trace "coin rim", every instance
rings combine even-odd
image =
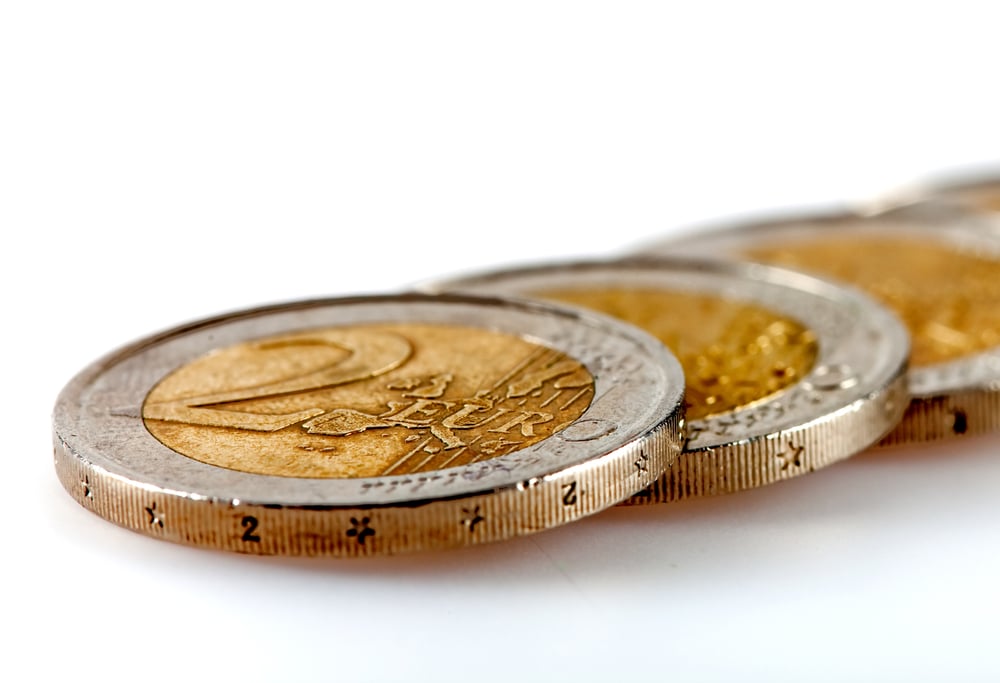
[[[119,525],[144,534],[182,543],[248,553],[351,556],[405,552],[486,542],[538,531],[597,512],[644,488],[676,459],[681,447],[683,376],[678,362],[656,339],[617,320],[560,306],[489,297],[410,293],[402,294],[305,300],[238,311],[184,325],[141,339],[98,360],[80,372],[61,393],[52,416],[56,473],[69,494],[86,508]],[[520,332],[527,339],[547,325],[616,335],[633,352],[644,351],[650,361],[640,368],[656,367],[665,381],[658,382],[645,375],[637,381],[636,391],[647,386],[648,422],[622,431],[594,457],[557,460],[459,485],[443,494],[432,486],[397,496],[310,497],[314,491],[335,488],[346,480],[278,477],[225,470],[181,455],[156,440],[141,423],[141,401],[163,375],[147,378],[135,392],[141,396],[131,429],[142,428],[139,449],[157,449],[173,467],[219,470],[235,480],[298,482],[308,489],[306,497],[290,503],[274,497],[247,496],[238,487],[225,495],[175,486],[169,472],[145,471],[141,477],[111,449],[129,446],[103,443],[80,427],[91,416],[80,400],[84,390],[109,370],[173,339],[229,324],[292,311],[342,309],[346,306],[370,306],[411,310],[438,305],[444,317],[472,308],[494,316],[487,328],[517,334],[499,315],[502,309],[518,320],[538,318],[538,327]],[[614,371],[598,368],[593,358],[579,358],[604,389],[617,378]],[[544,459],[547,439],[531,447],[486,462],[495,464],[535,448]],[[368,482],[408,479],[405,475],[348,480],[361,491]],[[246,518],[253,518],[256,540],[247,540]],[[379,530],[358,540],[361,522]],[[539,343],[564,351],[566,345],[544,338]],[[382,322],[436,322],[425,318],[397,319]],[[595,400],[576,422],[593,416]],[[577,492],[572,504],[565,503],[570,485]],[[469,466],[438,471],[467,470]],[[319,326],[337,324],[326,319]]]
[[[1000,166],[993,164],[984,166],[954,169],[913,179],[899,186],[885,191],[859,204],[862,214],[876,215],[907,207],[914,207],[920,210],[928,209],[935,212],[943,209],[959,214],[963,213],[969,216],[976,216],[979,221],[990,225],[991,229],[1000,230],[1000,211],[991,210],[983,205],[962,196],[966,192],[979,190],[1000,191]]]
[[[630,504],[669,502],[690,497],[741,491],[798,476],[849,457],[879,440],[900,420],[907,403],[905,372],[910,340],[900,321],[883,306],[856,290],[789,269],[730,261],[645,255],[612,260],[569,261],[498,270],[423,283],[419,286],[428,291],[494,292],[524,297],[524,287],[568,288],[580,279],[621,269],[624,277],[634,277],[638,268],[661,274],[697,273],[781,288],[793,296],[813,297],[812,302],[858,308],[871,333],[881,337],[887,357],[886,366],[878,368],[869,379],[837,392],[824,392],[824,410],[787,419],[761,419],[738,438],[691,439],[677,462],[650,489],[628,500]],[[814,366],[800,382],[736,410],[688,422],[688,430],[700,430],[701,435],[718,429],[719,422],[759,413],[788,400],[794,393],[809,394],[806,384],[826,362],[832,352],[821,335],[819,355]],[[783,467],[779,461],[792,438],[805,448],[798,467]],[[740,299],[791,316],[774,301],[742,295]],[[805,305],[792,316],[818,334],[823,332],[817,318],[802,319]],[[701,293],[709,291],[691,286],[687,289]],[[669,283],[668,289],[677,289],[677,283]],[[644,279],[643,286],[654,286]],[[510,284],[522,280],[521,286]]]
[[[888,233],[932,235],[964,250],[985,252],[1000,259],[1000,226],[990,214],[949,203],[926,200],[897,206],[874,213],[822,209],[740,221],[723,222],[650,243],[641,248],[641,253],[667,252],[701,258],[740,260],[738,256],[727,257],[724,250],[745,242],[757,241],[771,233],[837,229],[857,231],[889,228]],[[879,448],[1000,431],[1000,351],[999,347],[954,360],[909,369],[908,388],[911,400],[898,426],[878,443]]]

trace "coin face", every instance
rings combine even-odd
[[[614,316],[650,332],[674,352],[686,373],[686,419],[692,420],[720,414],[753,404],[801,380],[814,366],[818,350],[817,335],[798,321],[757,304],[718,295],[672,289],[613,287],[579,287],[575,289],[545,289],[530,293],[541,298],[578,305]]]
[[[655,246],[653,250],[765,262],[790,267],[858,286],[891,308],[905,323],[912,338],[910,389],[915,398],[903,421],[882,443],[888,445],[991,431],[1000,428],[998,386],[1000,382],[1000,236],[976,215],[926,203],[867,217],[851,214],[795,217],[696,233]]]
[[[535,444],[579,419],[594,396],[594,379],[582,364],[565,354],[513,335],[463,326],[409,324],[405,325],[361,325],[318,329],[245,342],[211,352],[169,374],[145,397],[142,416],[149,432],[166,446],[198,461],[239,471],[278,476],[318,478],[352,478],[424,473],[488,460]]]
[[[676,351],[689,382],[687,447],[673,467],[648,490],[630,500],[634,503],[670,501],[692,496],[737,491],[796,476],[845,458],[879,439],[899,418],[906,403],[903,374],[908,350],[906,332],[888,311],[856,292],[789,271],[734,263],[664,259],[557,264],[491,273],[428,285],[432,289],[531,296],[589,307],[642,327]]]
[[[1000,345],[1000,261],[971,251],[967,252],[945,242],[911,235],[876,234],[834,234],[781,244],[750,246],[741,253],[752,259],[821,274],[858,285],[894,310],[909,328],[912,340],[911,366],[924,367],[974,355]]]
[[[54,416],[56,467],[63,485],[83,506],[127,528],[173,541],[250,553],[349,555],[400,552],[484,542],[539,530],[600,510],[647,486],[678,456],[684,381],[677,361],[654,339],[624,324],[555,307],[492,299],[409,295],[305,302],[248,311],[190,325],[133,344],[84,370],[61,394]]]

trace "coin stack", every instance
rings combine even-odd
[[[570,522],[614,505],[681,504],[687,498],[734,493],[804,475],[865,450],[1000,430],[1000,178],[978,178],[929,184],[842,211],[697,229],[611,260],[552,263],[432,281],[400,294],[291,302],[191,323],[135,342],[91,364],[71,381],[57,400],[53,420],[56,472],[64,487],[83,507],[125,528],[174,542],[252,554],[358,556],[441,549],[507,539]]]

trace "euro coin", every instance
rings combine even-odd
[[[905,323],[913,340],[909,386],[913,398],[901,424],[882,442],[882,446],[963,436],[1000,430],[1000,234],[977,214],[941,204],[921,203],[866,217],[851,213],[789,217],[745,223],[692,232],[645,247],[642,252],[675,253],[778,264],[860,287],[893,310]]]
[[[567,303],[603,312],[647,330],[673,350],[684,368],[687,385],[687,445],[677,462],[650,488],[629,500],[634,503],[672,501],[689,497],[740,491],[801,475],[848,457],[878,440],[897,422],[907,401],[904,376],[908,347],[906,332],[890,312],[860,293],[801,274],[775,268],[702,260],[649,259],[632,261],[559,263],[475,275],[425,285],[432,290],[525,296]]]
[[[655,338],[614,320],[548,305],[461,296],[400,295],[300,302],[245,311],[187,325],[133,343],[85,368],[62,392],[54,412],[55,465],[63,486],[85,508],[130,530],[179,543],[254,554],[357,556],[453,547],[509,538],[569,522],[614,504],[649,486],[677,456],[681,447],[683,377],[677,361]]]

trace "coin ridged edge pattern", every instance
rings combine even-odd
[[[683,380],[679,364],[657,341],[603,316],[589,316],[561,307],[480,297],[408,295],[310,301],[254,309],[185,326],[145,339],[99,360],[80,373],[61,394],[54,416],[54,451],[57,476],[68,493],[85,508],[122,527],[150,536],[180,543],[244,553],[319,556],[360,556],[437,549],[496,541],[553,527],[602,510],[646,487],[675,460],[681,448]],[[494,329],[507,324],[497,319],[503,309],[517,320],[530,316],[546,316],[623,337],[635,352],[649,353],[650,363],[672,380],[648,406],[657,415],[646,427],[623,429],[625,441],[595,457],[563,466],[551,462],[521,469],[532,476],[519,477],[517,458],[533,448],[541,452],[558,434],[523,451],[493,459],[488,475],[451,495],[442,493],[437,479],[449,479],[457,467],[423,475],[352,479],[362,493],[380,484],[408,494],[390,502],[354,497],[347,503],[286,504],[253,496],[208,494],[141,477],[105,456],[94,443],[81,443],[71,414],[81,410],[80,391],[106,368],[175,336],[289,310],[301,315],[328,305],[363,306],[376,301],[396,305],[395,311],[414,305],[483,308],[481,323],[492,320]],[[623,371],[619,366],[593,367],[593,359],[585,363],[606,391],[614,392]],[[150,441],[142,444],[164,450],[175,466],[205,470],[207,466],[168,450],[145,432]],[[230,472],[234,479],[288,485],[288,478]],[[301,480],[320,489],[326,480]],[[629,361],[634,375],[644,365]],[[508,473],[496,469],[496,462],[511,467]],[[437,491],[434,495],[422,495],[421,488]],[[577,422],[592,414],[590,407]]]
[[[809,473],[850,457],[877,442],[886,432],[886,425],[898,423],[908,399],[905,377],[900,375],[885,389],[871,394],[836,412],[792,428],[764,437],[742,440],[720,446],[695,448],[683,451],[676,463],[648,489],[625,501],[626,505],[665,502],[701,496],[731,493],[759,487]]]
[[[878,441],[899,422],[907,405],[906,368],[909,351],[908,336],[899,321],[886,309],[858,291],[797,272],[769,266],[700,258],[635,257],[623,260],[561,263],[485,273],[421,285],[431,291],[458,291],[526,296],[529,292],[571,288],[588,280],[610,286],[634,285],[668,287],[704,294],[713,292],[705,283],[718,279],[743,282],[742,293],[728,291],[734,299],[760,305],[798,320],[819,335],[820,353],[816,366],[798,383],[742,408],[687,423],[688,442],[677,462],[651,488],[629,499],[626,504],[662,503],[691,497],[735,492],[788,479],[847,458]],[[826,391],[817,387],[824,384],[823,371],[837,366],[843,350],[834,348],[831,339],[840,339],[839,346],[850,345],[863,355],[871,351],[844,340],[854,320],[867,328],[866,344],[876,345],[885,356],[873,370],[873,376],[857,378],[856,383],[837,395],[835,383]],[[776,299],[747,293],[753,286],[784,293]]]
[[[679,448],[671,445],[670,434],[679,432],[679,414],[675,414],[648,434],[644,442],[634,442],[589,463],[539,478],[530,479],[500,491],[409,506],[372,506],[341,509],[318,506],[284,506],[255,504],[234,500],[207,499],[149,487],[110,473],[77,457],[64,441],[56,446],[56,470],[63,487],[85,508],[122,527],[173,542],[243,553],[272,555],[359,556],[431,550],[503,540],[571,522],[613,506],[653,480],[653,473],[664,470],[676,459]]]

